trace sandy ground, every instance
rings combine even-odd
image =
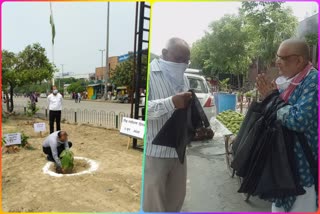
[[[42,172],[43,166],[47,163],[46,157],[42,152],[42,143],[45,137],[41,137],[33,131],[32,120],[27,124],[26,120],[11,119],[2,125],[3,133],[18,132],[24,131],[30,137],[29,141],[36,150],[27,150],[23,149],[19,152],[14,154],[2,154],[2,206],[4,211],[15,212],[116,212],[135,212],[140,210],[140,197],[142,162],[142,152],[135,150],[127,150],[127,142],[128,138],[120,135],[118,131],[79,125],[62,124],[62,129],[67,131],[69,135],[69,139],[73,144],[72,150],[76,156],[89,158],[98,162],[99,166],[98,170],[91,174],[87,174],[76,176],[52,177]],[[44,122],[38,119],[36,121]]]

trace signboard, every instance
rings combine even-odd
[[[144,135],[145,127],[145,121],[135,119],[124,117],[122,120],[122,122],[120,132],[121,134],[129,136],[134,138],[143,139]]]
[[[19,133],[8,133],[10,134],[6,134],[4,135],[5,141],[5,145],[7,146],[12,145],[21,144],[21,134]]]
[[[35,132],[42,132],[46,131],[46,128],[45,123],[36,123],[35,122],[34,127]]]
[[[118,57],[118,62],[122,62],[128,60],[130,58],[130,54],[124,54],[126,55],[122,55]]]

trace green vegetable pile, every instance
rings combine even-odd
[[[62,168],[66,173],[71,173],[73,169],[74,165],[74,156],[73,152],[67,149],[65,150],[63,150],[63,151],[60,155],[61,162]]]
[[[240,128],[242,122],[244,118],[245,117],[241,114],[234,111],[228,110],[227,111],[221,112],[221,113],[217,115],[216,119],[220,121],[223,125],[227,127],[233,134],[237,134]]]

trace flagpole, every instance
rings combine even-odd
[[[50,18],[51,18],[50,20],[51,28],[53,23],[54,23],[53,20],[52,3],[50,1]],[[54,42],[53,42],[52,43],[52,62],[54,66]],[[54,86],[55,82],[54,77],[53,75],[51,82],[52,82],[52,86]],[[53,41],[54,38],[51,40]],[[52,20],[52,24],[51,22]]]
[[[54,46],[52,43],[52,62],[54,66]],[[53,87],[55,83],[54,76],[52,78],[52,85]]]
[[[108,0],[107,7],[108,5],[107,12],[107,26],[106,43],[106,67],[105,78],[105,82],[104,99],[107,100],[108,98],[108,93],[107,95],[108,89],[107,91],[109,76],[108,78],[109,74],[109,19],[110,7],[110,3]],[[111,96],[110,97],[111,99]]]

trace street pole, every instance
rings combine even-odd
[[[103,49],[98,50],[101,52],[101,68],[103,68],[103,53],[105,50],[106,49],[101,50]]]
[[[109,70],[109,59],[108,61],[109,55],[109,20],[110,6],[110,2],[108,2],[107,5],[108,5],[107,10],[107,26],[106,43],[106,67],[105,80],[105,84],[104,97],[106,101],[108,96],[107,93],[108,80]]]
[[[64,64],[61,64],[62,69],[61,70],[61,76],[60,80],[61,78],[61,83],[62,87],[61,92],[63,91],[64,87],[63,82],[62,84],[63,74],[63,68]]]
[[[101,67],[103,73],[103,53],[105,50],[106,49],[101,50],[103,49],[98,50],[101,52]],[[100,88],[101,94],[102,92],[102,84]],[[96,77],[96,79],[97,79],[97,78]]]

